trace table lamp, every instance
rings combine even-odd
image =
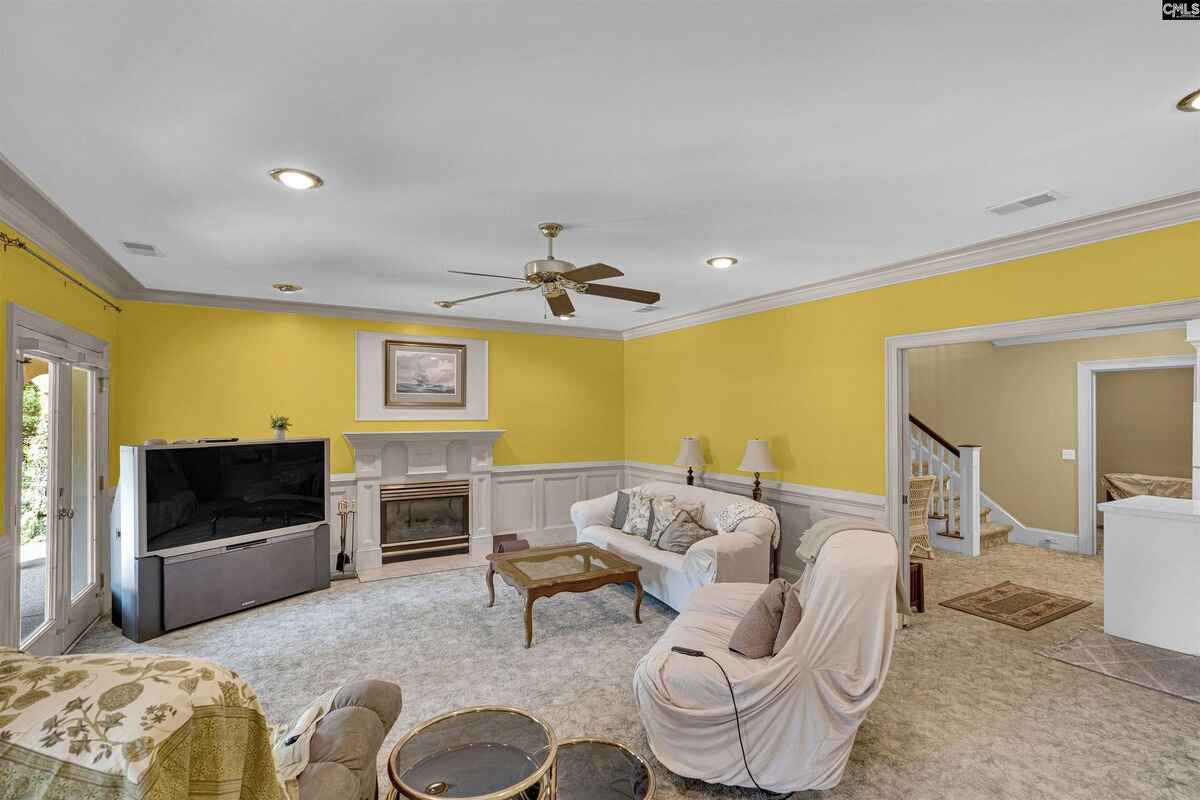
[[[738,469],[741,471],[754,472],[754,483],[752,497],[755,501],[761,501],[761,494],[760,473],[777,471],[777,467],[772,460],[769,452],[767,439],[749,439],[747,443],[742,461]]]
[[[703,449],[695,436],[684,436],[681,440],[680,448],[674,464],[678,466],[686,466],[688,469],[686,481],[689,486],[694,484],[693,467],[702,467],[706,463],[704,458]]]

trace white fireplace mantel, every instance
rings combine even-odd
[[[382,566],[382,553],[380,546],[380,485],[452,480],[470,481],[471,552],[490,552],[493,456],[493,445],[505,431],[501,429],[466,429],[462,430],[429,430],[344,432],[343,436],[354,450],[357,510],[359,538],[355,550],[358,570]]]

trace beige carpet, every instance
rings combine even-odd
[[[1124,800],[1128,798],[1192,798],[1200,780],[1200,716],[1194,703],[1041,656],[1038,651],[1103,622],[1103,560],[1009,544],[993,548],[976,559],[942,553],[925,567],[928,610],[897,636],[890,674],[859,732],[843,782],[833,790],[796,795],[821,800]],[[562,736],[599,735],[621,740],[649,759],[659,782],[655,800],[767,800],[767,795],[676,778],[650,755],[632,700],[631,675],[637,661],[675,615],[660,604],[646,600],[642,626],[629,621],[631,594],[619,586],[537,602],[535,647],[523,648],[520,597],[498,588],[496,608],[488,609],[482,568],[368,583],[342,581],[332,588],[184,629],[139,646],[123,639],[110,625],[99,625],[85,637],[81,651],[129,650],[203,654],[229,664],[256,686],[272,720],[286,719],[318,694],[345,681],[370,676],[394,680],[405,689],[404,709],[387,747],[405,731],[435,714],[475,703],[507,703],[524,707],[548,719]],[[1007,581],[1051,587],[1094,604],[1032,631],[1023,631],[937,605],[939,601]]]
[[[1089,629],[1080,632],[1066,640],[1040,651],[1040,654],[1084,669],[1195,702],[1200,704],[1200,657],[1180,653],[1108,635],[1100,629]]]
[[[1005,581],[1000,584],[943,601],[940,605],[1027,631],[1063,617],[1088,606],[1090,602]]]

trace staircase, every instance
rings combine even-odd
[[[995,506],[979,489],[980,448],[972,445],[954,446],[914,416],[909,416],[909,423],[912,475],[936,475],[939,479],[935,482],[929,515],[929,526],[935,546],[972,555],[1006,542],[1012,525],[988,519]],[[964,506],[977,510],[978,523],[964,525],[962,515]],[[964,502],[963,485],[974,487]]]

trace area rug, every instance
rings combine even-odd
[[[943,601],[940,605],[1028,631],[1092,605],[1089,601],[1036,589],[1006,581],[1000,584]]]
[[[1200,704],[1200,657],[1175,652],[1109,635],[1098,629],[1089,628],[1043,650],[1037,651],[1040,655],[1124,681],[1195,702]]]

